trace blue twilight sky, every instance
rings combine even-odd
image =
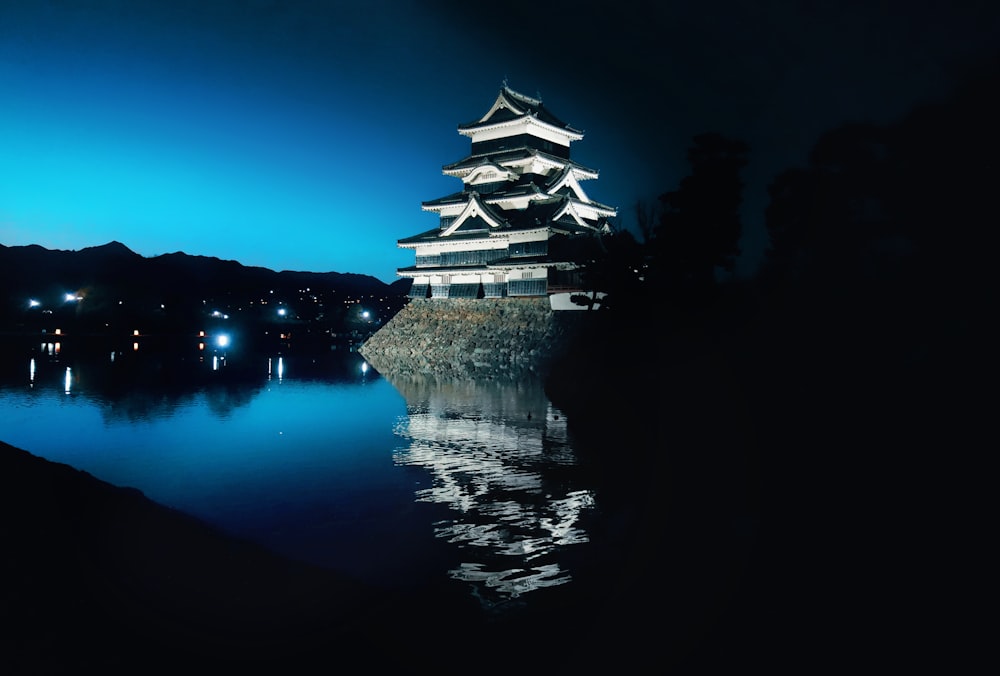
[[[412,264],[412,252],[396,249],[396,240],[435,226],[419,203],[460,189],[460,180],[441,176],[441,166],[466,156],[470,144],[455,128],[485,113],[506,77],[513,88],[542,98],[549,108],[587,136],[573,146],[573,159],[602,173],[584,186],[593,198],[619,208],[621,226],[634,227],[633,204],[674,188],[686,171],[684,152],[693,134],[711,130],[742,138],[752,147],[745,198],[745,271],[765,245],[760,226],[768,181],[779,170],[802,163],[820,133],[848,120],[891,121],[921,102],[945,95],[966,70],[997,51],[997,2],[796,2],[781,0],[662,3],[626,0],[610,3],[470,3],[456,0],[347,2],[308,0],[0,0],[0,244],[78,249],[117,240],[146,257],[180,250],[280,270],[355,272],[394,282],[396,268]]]

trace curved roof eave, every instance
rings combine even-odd
[[[535,267],[554,267],[560,264],[561,261],[552,260],[547,257],[521,257],[517,258],[512,258],[500,259],[487,264],[487,269],[506,270],[511,270],[530,266]]]
[[[437,210],[445,206],[464,203],[467,199],[467,193],[464,191],[460,191],[435,199],[423,201],[421,204],[422,210],[431,211]]]
[[[499,152],[481,153],[467,156],[461,160],[442,166],[442,172],[446,175],[460,175],[464,172],[474,171],[483,159],[498,164],[503,167],[508,163],[512,164],[535,157],[555,165],[572,167],[574,171],[586,178],[599,178],[599,172],[574,161],[558,157],[537,149],[526,146],[517,147]]]
[[[434,228],[418,234],[403,238],[397,240],[397,246],[404,248],[409,248],[418,244],[430,241],[436,237],[440,231],[439,227]]]
[[[550,111],[544,104],[540,96],[536,98],[528,96],[511,88],[504,82],[489,110],[476,121],[460,124],[458,130],[467,129],[487,123],[498,111],[506,109],[517,118],[534,117],[554,127],[574,133],[582,134],[583,132],[575,129]]]
[[[573,140],[582,140],[584,136],[584,132],[568,126],[562,127],[540,119],[534,115],[523,115],[511,119],[493,123],[489,122],[479,123],[478,122],[467,126],[459,126],[457,129],[460,135],[470,136],[479,131],[485,131],[493,129],[500,129],[506,127],[514,127],[527,122],[536,124],[549,129],[557,133],[568,137]]]
[[[592,200],[586,201],[571,197],[569,199],[583,207],[591,209],[600,212],[607,212],[601,214],[607,216],[617,216],[617,208]]]
[[[488,266],[484,265],[460,266],[426,266],[422,267],[413,265],[397,269],[397,274],[402,273],[409,273],[416,276],[447,273],[454,274],[460,274],[481,273],[487,271]]]

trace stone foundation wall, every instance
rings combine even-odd
[[[586,319],[586,312],[553,312],[547,297],[489,299],[413,299],[384,326],[360,347],[359,352],[376,370],[385,375],[404,375],[425,374],[446,378],[511,379],[530,374],[547,375],[552,359]]]

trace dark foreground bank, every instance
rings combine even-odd
[[[622,539],[621,555],[594,568],[597,579],[581,579],[536,602],[486,615],[465,590],[451,583],[410,594],[369,587],[335,573],[279,558],[256,546],[228,538],[195,519],[154,503],[135,490],[111,485],[65,465],[52,463],[0,442],[0,504],[2,508],[3,573],[0,612],[6,629],[0,636],[0,671],[6,674],[76,673],[81,670],[115,673],[205,672],[217,669],[272,669],[288,673],[336,671],[361,661],[367,669],[428,667],[440,673],[539,673],[583,667],[633,670],[650,666],[705,666],[749,658],[747,628],[727,626],[735,596],[722,594],[724,578],[677,569],[689,556],[659,552],[668,537],[652,526],[653,515],[642,515],[623,502],[616,507],[620,527],[596,536]],[[691,574],[690,584],[673,585],[667,575]]]
[[[153,503],[137,491],[110,485],[65,465],[49,462],[0,442],[0,502],[3,506],[2,536],[4,547],[2,613],[8,630],[2,634],[4,673],[57,673],[86,667],[106,672],[148,672],[183,665],[232,664],[298,660],[310,647],[331,646],[349,636],[354,642],[362,638],[359,628],[385,609],[387,600],[351,581],[278,558],[248,544],[232,541],[196,520]]]

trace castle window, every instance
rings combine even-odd
[[[475,299],[481,297],[480,292],[482,286],[478,283],[473,283],[469,284],[452,284],[448,292],[448,298],[468,298]]]
[[[511,243],[509,249],[511,257],[522,257],[546,255],[548,252],[548,240],[536,241]]]
[[[442,266],[458,266],[481,265],[497,260],[506,256],[505,250],[501,249],[489,249],[485,250],[459,251],[442,253],[438,264]]]
[[[484,297],[489,298],[496,298],[505,297],[507,294],[507,285],[504,283],[482,283]]]
[[[487,195],[496,192],[504,187],[505,183],[501,181],[497,181],[493,182],[483,183],[475,185],[474,188],[480,195]]]
[[[508,283],[508,295],[513,296],[542,296],[547,294],[547,279],[522,279],[520,280],[510,280]]]

